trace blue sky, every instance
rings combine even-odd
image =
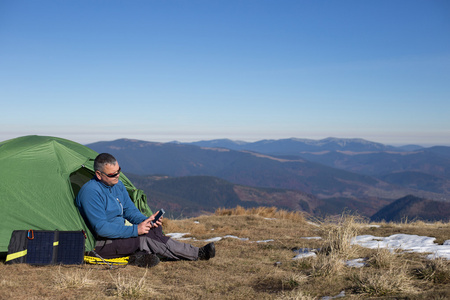
[[[129,138],[151,141],[193,141],[222,138],[250,141],[296,137],[318,139],[329,137],[358,138],[389,144],[450,145],[450,2],[427,0],[326,1],[276,0],[171,1],[167,0],[66,0],[62,1],[0,0],[0,141],[20,136],[33,134],[57,136],[83,143]]]

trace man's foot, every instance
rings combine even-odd
[[[208,260],[211,258],[215,257],[215,246],[213,242],[212,242],[200,248],[199,249],[198,259],[203,260]]]
[[[128,262],[129,265],[132,265],[140,267],[146,267],[148,268],[156,266],[160,261],[160,260],[157,255],[150,253],[136,253],[131,255],[130,256]]]

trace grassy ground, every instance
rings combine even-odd
[[[436,237],[439,244],[450,238],[450,223],[427,224],[419,222],[396,224],[387,223],[377,227],[369,227],[365,221],[355,216],[342,216],[328,220],[308,220],[304,215],[268,208],[246,210],[238,207],[232,210],[219,210],[213,215],[181,220],[164,220],[165,232],[187,233],[196,240],[187,241],[197,246],[206,244],[201,240],[229,235],[247,239],[224,238],[216,243],[216,257],[209,261],[195,261],[163,262],[151,269],[128,266],[109,270],[104,267],[91,265],[71,266],[50,266],[36,267],[23,264],[17,265],[0,264],[0,299],[106,299],[110,298],[143,299],[317,299],[326,296],[336,296],[344,291],[346,299],[372,298],[377,299],[450,299],[450,262],[446,260],[426,260],[424,254],[392,253],[383,249],[373,250],[350,245],[350,239],[356,235],[367,234],[378,236],[387,236],[397,233],[405,233]],[[317,257],[293,260],[295,248],[320,248]],[[355,258],[365,258],[369,266],[362,268],[349,268],[342,261]],[[319,237],[323,239],[304,239],[304,237]]]

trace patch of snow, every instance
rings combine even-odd
[[[319,227],[320,227],[320,225],[313,222],[308,221],[307,223],[314,226]]]
[[[294,260],[301,259],[309,257],[315,257],[316,255],[316,253],[312,252],[308,252],[306,253],[301,253],[297,255],[292,259]]]
[[[240,238],[236,236],[231,235],[227,235],[223,237],[217,237],[205,240],[203,241],[206,242],[214,242],[219,241],[224,238],[232,238],[237,239],[242,241],[246,241],[250,239],[246,238]]]
[[[272,242],[275,240],[271,239],[267,239],[269,240],[264,240],[256,241],[256,243],[265,243]]]
[[[209,238],[211,239],[204,240],[204,242],[208,242],[207,243],[220,241],[222,238],[223,237],[217,237],[213,238]]]
[[[301,249],[296,249],[292,251],[297,254],[293,259],[294,260],[310,257],[315,257],[316,255],[315,251],[317,251],[317,249],[311,248],[299,248]]]
[[[165,235],[170,237],[174,239],[181,240],[189,240],[193,238],[184,238],[185,234],[186,235],[190,233],[169,233],[165,234]]]
[[[365,263],[363,258],[359,258],[357,259],[349,260],[345,262],[346,265],[350,267],[354,267],[358,268],[366,266],[367,264]]]
[[[316,240],[323,239],[320,237],[301,237],[301,239]]]
[[[343,291],[341,291],[338,295],[334,296],[326,296],[321,298],[321,300],[329,300],[339,298],[345,297],[346,296],[345,291],[344,289]]]
[[[443,245],[439,245],[434,242],[436,238],[423,236],[403,234],[396,234],[388,237],[377,237],[370,235],[366,235],[358,236],[352,240],[351,244],[356,244],[366,248],[374,249],[383,248],[389,249],[391,251],[398,249],[410,252],[427,253],[433,253],[427,257],[431,259],[442,257],[450,260],[450,241],[448,245],[446,241]]]
[[[236,236],[231,235],[227,235],[223,237],[226,238],[232,238],[237,239],[243,241],[247,241],[250,239],[248,238],[240,238]]]

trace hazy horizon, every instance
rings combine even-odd
[[[86,141],[83,139],[80,140],[72,139],[62,136],[55,136],[53,137],[68,139],[83,145],[86,145],[98,142],[110,142],[121,139],[138,140],[149,142],[166,143],[190,143],[203,141],[224,140],[230,140],[236,142],[242,142],[249,143],[261,141],[266,140],[272,140],[295,139],[302,139],[319,141],[327,138],[348,139],[362,139],[371,142],[397,147],[408,146],[412,145],[424,147],[424,148],[436,146],[449,146],[450,148],[450,143],[446,144],[427,144],[409,143],[405,144],[385,143],[373,140],[363,138],[359,137],[344,137],[346,138],[339,137],[329,136],[322,138],[311,138],[297,137],[275,138],[249,139],[249,140],[226,138],[228,137],[216,138],[198,139],[182,140],[178,139],[162,140],[151,139],[141,138],[137,138],[121,137],[109,139],[89,140]],[[8,138],[4,140],[0,140],[2,142],[9,140]],[[18,136],[16,137],[12,137],[11,139],[17,138],[22,136]],[[42,136],[48,136],[46,135],[39,135]]]

